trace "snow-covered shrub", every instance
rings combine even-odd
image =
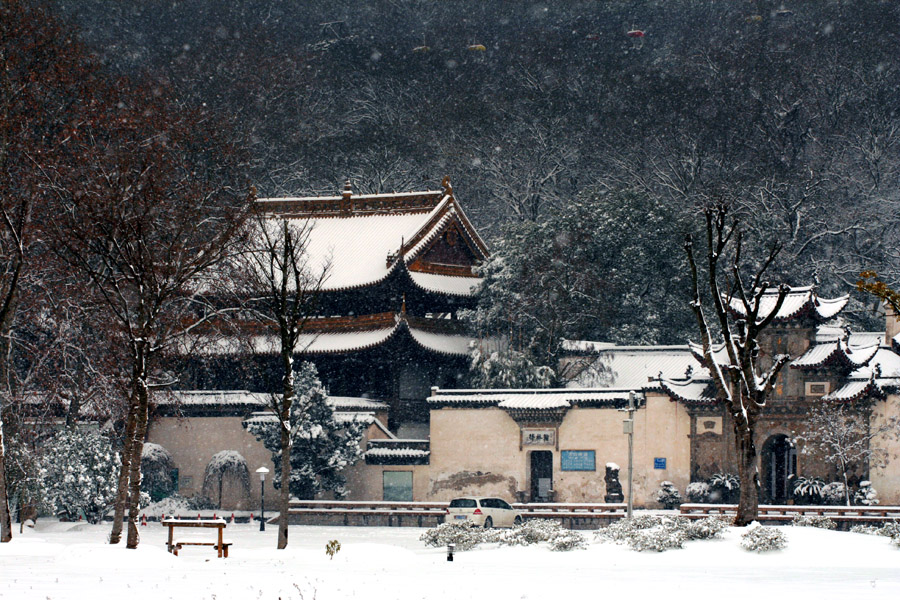
[[[869,525],[854,525],[848,530],[852,533],[855,533],[869,535],[881,535],[882,527],[880,527]]]
[[[690,482],[686,489],[686,495],[689,502],[694,503],[705,503],[709,502],[710,488],[706,482]]]
[[[142,449],[141,466],[141,489],[148,494],[152,502],[157,502],[175,493],[176,482],[173,476],[175,465],[172,455],[163,446],[153,443],[145,442]]]
[[[740,482],[738,476],[728,473],[716,473],[709,478],[707,482],[709,486],[709,502],[718,504],[723,503],[728,504],[737,502],[740,494]]]
[[[792,496],[796,504],[807,505],[817,505],[822,503],[823,499],[823,490],[826,484],[822,479],[815,477],[809,478],[800,476],[796,479],[793,485]]]
[[[836,529],[836,524],[831,518],[817,515],[795,515],[792,521],[792,526],[809,527],[820,528],[830,530]]]
[[[533,519],[510,529],[485,529],[470,522],[456,523],[445,523],[426,531],[420,538],[428,547],[442,547],[451,543],[455,544],[456,549],[461,551],[471,549],[480,544],[489,543],[512,546],[517,545],[527,546],[547,542],[553,551],[566,551],[586,547],[586,539],[582,534],[562,528],[559,521],[539,519]]]
[[[296,371],[294,384],[295,396],[291,409],[290,419],[291,435],[293,444],[291,456],[290,494],[300,499],[311,499],[322,491],[333,491],[338,498],[346,493],[346,479],[344,470],[358,461],[363,453],[360,442],[363,434],[370,422],[363,418],[337,421],[333,407],[328,402],[327,392],[320,382],[315,366],[305,361]],[[243,425],[272,453],[273,468],[273,485],[279,490],[281,486],[281,427],[277,415],[267,414],[262,416],[254,416],[244,421]]]
[[[578,532],[570,530],[565,530],[557,536],[549,541],[551,551],[569,551],[577,549],[583,549],[587,547],[587,541],[585,537]]]
[[[757,525],[751,527],[747,532],[742,535],[740,544],[746,550],[760,553],[765,552],[783,549],[786,545],[786,535],[776,528]]]
[[[660,552],[665,550],[682,548],[685,541],[691,538],[689,532],[691,524],[688,519],[678,516],[674,517],[650,515],[642,515],[627,519],[623,519],[597,532],[597,537],[604,540],[627,545],[631,548],[638,551],[655,551]]]
[[[208,498],[216,498],[218,509],[222,506],[223,483],[226,477],[232,476],[240,482],[245,496],[250,496],[250,485],[249,472],[246,461],[240,453],[230,450],[225,450],[217,453],[212,457],[205,470],[202,495]]]
[[[508,530],[497,530],[494,537],[485,536],[484,542],[496,541],[502,545],[531,545],[544,542],[549,543],[552,550],[557,551],[566,551],[586,547],[586,541],[583,535],[577,532],[562,528],[562,524],[558,520],[536,519],[530,519],[521,525]]]
[[[690,522],[686,530],[687,536],[689,540],[693,540],[712,539],[720,537],[721,533],[729,527],[731,521],[730,517],[722,516],[710,516],[703,519],[696,520]]]
[[[671,481],[664,481],[660,483],[660,488],[657,493],[657,501],[666,509],[673,509],[679,506],[684,501],[679,491]]]
[[[854,504],[858,505],[871,506],[878,505],[880,501],[877,497],[877,492],[872,486],[871,481],[865,480],[860,482],[859,487],[854,496]]]
[[[827,505],[842,505],[846,504],[846,486],[841,482],[832,482],[827,484],[822,488],[821,493],[823,503]]]
[[[424,542],[427,547],[443,547],[453,543],[457,551],[471,550],[483,541],[485,531],[489,531],[467,521],[462,523],[444,523],[428,530],[421,535],[419,539]]]
[[[90,523],[99,523],[115,501],[119,466],[118,454],[113,450],[111,441],[104,435],[94,430],[76,428],[61,430],[47,444],[41,466],[41,478],[45,505],[56,514],[74,521],[82,514]]]

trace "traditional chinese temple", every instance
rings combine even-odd
[[[472,269],[488,256],[487,248],[455,197],[448,178],[443,179],[441,190],[356,196],[349,181],[340,195],[260,199],[256,202],[268,218],[303,222],[311,229],[306,248],[308,264],[317,269],[327,265],[327,274],[319,293],[316,318],[308,322],[297,348],[297,359],[315,362],[322,380],[332,395],[377,399],[388,403],[391,429],[408,428],[402,435],[427,435],[428,410],[425,401],[434,385],[454,387],[466,369],[471,340],[456,318],[459,310],[474,305],[474,290],[481,281]],[[229,356],[204,357],[194,369],[193,382],[197,389],[251,389],[257,391],[276,390],[279,377],[274,345],[261,340],[254,360]]]

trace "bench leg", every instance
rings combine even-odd
[[[228,547],[227,545],[223,547],[224,551],[224,558],[228,558]]]
[[[173,547],[173,551],[172,551],[175,556],[178,556],[179,551],[181,547],[180,545],[177,545]]]

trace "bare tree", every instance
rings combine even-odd
[[[317,297],[330,271],[330,263],[312,264],[307,251],[313,224],[307,221],[287,219],[268,214],[257,204],[247,248],[237,266],[237,293],[241,296],[249,314],[262,324],[263,332],[277,339],[282,379],[281,393],[270,395],[270,408],[277,417],[280,429],[281,467],[281,485],[278,505],[280,513],[277,547],[284,550],[288,543],[288,515],[290,495],[291,461],[294,433],[291,429],[291,409],[295,399],[294,355],[303,349],[298,346],[307,321],[314,315]]]
[[[702,340],[703,354],[718,392],[731,418],[735,437],[735,447],[741,490],[735,525],[745,526],[757,518],[759,498],[759,469],[755,436],[757,422],[781,370],[790,361],[790,355],[775,355],[770,366],[763,368],[760,359],[759,335],[777,315],[790,289],[784,284],[777,288],[774,304],[763,313],[763,297],[772,293],[769,283],[762,278],[780,250],[780,246],[774,245],[756,273],[750,286],[745,285],[741,262],[742,236],[737,223],[727,224],[727,207],[719,205],[705,209],[707,247],[708,289],[717,325],[724,339],[724,358],[718,358],[713,346],[712,332],[703,307],[698,270],[691,235],[686,236],[685,247],[691,272],[693,295],[690,305],[695,314]],[[730,269],[721,265],[733,237],[734,247]]]
[[[164,96],[119,85],[108,88],[110,113],[82,127],[69,143],[86,158],[74,183],[62,173],[47,172],[47,183],[54,193],[59,218],[49,224],[60,256],[91,284],[107,316],[111,335],[117,336],[127,348],[129,404],[111,543],[119,543],[126,506],[128,511],[128,549],[138,546],[137,522],[140,493],[140,462],[147,425],[151,390],[174,382],[158,371],[160,355],[178,341],[185,330],[194,327],[212,312],[204,296],[211,288],[210,270],[232,251],[232,243],[241,226],[248,195],[239,191],[240,155],[226,141],[218,124],[200,113],[171,105]]]
[[[896,417],[889,418],[873,426],[871,405],[864,402],[858,402],[851,404],[839,401],[823,401],[811,410],[804,432],[796,436],[797,440],[804,443],[803,452],[821,457],[827,462],[835,465],[843,480],[846,506],[851,504],[848,476],[851,471],[858,467],[879,468],[886,466],[891,457],[885,450],[872,442],[879,439],[897,439],[900,435],[900,420]]]

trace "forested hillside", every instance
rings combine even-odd
[[[580,1],[549,3],[407,0],[381,0],[120,2],[111,0],[57,0],[58,8],[81,27],[85,38],[107,65],[120,72],[147,76],[175,87],[184,104],[202,103],[234,121],[253,160],[248,176],[263,195],[333,193],[348,176],[357,190],[369,192],[431,188],[447,173],[475,222],[493,243],[525,237],[517,224],[562,218],[578,199],[621,197],[641,212],[662,204],[668,213],[689,217],[697,206],[718,198],[730,202],[760,243],[778,238],[784,245],[777,272],[795,284],[820,281],[823,294],[846,293],[863,268],[874,268],[894,285],[900,278],[898,174],[900,170],[900,68],[900,7],[892,1],[812,2],[658,0],[639,2]],[[634,325],[661,303],[682,301],[669,288],[680,262],[681,225],[649,219],[645,252],[666,255],[623,265],[617,280],[649,293],[625,319]],[[621,334],[620,339],[682,341],[684,328],[667,331],[664,310],[658,334]],[[622,319],[581,333],[606,336]],[[566,253],[557,240],[546,240],[548,252]],[[640,227],[630,233],[629,244],[642,244]],[[669,224],[671,244],[658,244]]]

